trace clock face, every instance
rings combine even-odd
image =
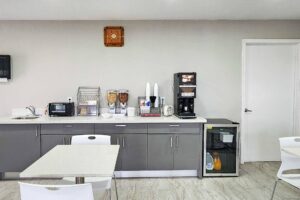
[[[122,27],[105,27],[104,30],[104,42],[105,46],[112,47],[119,47],[124,45],[124,28]]]

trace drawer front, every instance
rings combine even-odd
[[[119,124],[116,123],[112,124],[96,124],[95,127],[95,133],[98,134],[110,134],[131,133],[147,133],[147,124],[127,124],[121,123]]]
[[[182,133],[197,134],[201,134],[201,128],[202,124],[198,123],[156,123],[154,124],[148,124],[148,133],[150,134],[169,133]]]
[[[41,134],[45,135],[58,134],[65,134],[75,135],[90,134],[94,134],[94,124],[48,124],[46,125],[42,125],[41,128]]]

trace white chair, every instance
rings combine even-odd
[[[72,136],[71,141],[71,145],[84,145],[88,144],[99,145],[110,145],[111,143],[111,137],[106,135],[75,135],[77,136]],[[109,194],[111,199],[111,183],[112,177],[86,177],[84,182],[91,183],[92,183],[93,191],[97,192],[105,190],[109,190]],[[75,177],[66,177],[62,179],[69,182],[73,182],[75,181]]]
[[[300,137],[285,137],[279,139],[281,151],[281,162],[282,162],[277,174],[277,179],[274,185],[273,191],[272,193],[271,200],[272,200],[275,192],[278,181],[281,180],[288,183],[293,186],[299,189],[300,189],[300,174],[293,174],[283,173],[289,170],[295,170],[300,169],[300,157],[295,156],[288,153],[282,150],[282,148],[291,147],[299,147],[300,149]]]
[[[41,185],[31,184],[19,182],[20,188],[20,192],[21,200],[94,200],[93,194],[92,187],[90,183],[85,184],[69,185]]]

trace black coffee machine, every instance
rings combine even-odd
[[[194,72],[190,72],[184,73],[175,73],[174,76],[174,114],[178,117],[182,119],[187,119],[196,118],[196,114],[194,112],[194,100],[196,97],[196,73]]]

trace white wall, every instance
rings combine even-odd
[[[241,40],[247,38],[300,38],[300,21],[172,21],[62,21],[0,21],[0,54],[11,54],[13,61],[13,78],[8,84],[0,84],[0,116],[9,115],[11,108],[32,105],[43,108],[48,102],[57,101],[65,101],[68,96],[75,98],[78,86],[101,86],[102,91],[111,88],[126,88],[130,90],[130,105],[136,105],[137,96],[144,94],[145,81],[156,82],[160,85],[160,94],[167,97],[167,103],[172,104],[172,83],[173,73],[184,71],[196,71],[198,75],[198,90],[196,102],[196,112],[205,117],[224,117],[240,121],[241,93]],[[108,25],[120,25],[125,27],[125,46],[121,48],[108,48],[103,46],[103,28]]]

